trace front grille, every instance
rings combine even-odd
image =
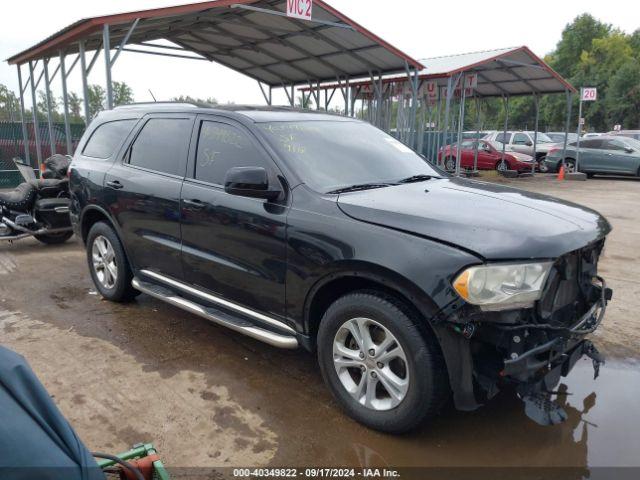
[[[592,280],[597,273],[597,264],[604,244],[604,240],[597,243],[565,255],[556,261],[553,266],[543,292],[541,299],[538,303],[537,312],[541,323],[546,323],[556,326],[569,326],[584,315],[598,298],[597,288],[593,284]]]

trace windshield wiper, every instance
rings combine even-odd
[[[365,190],[379,188],[383,188],[393,185],[389,183],[365,183],[363,184],[357,184],[345,187],[327,192],[327,194],[337,194]]]
[[[416,183],[430,180],[434,178],[440,178],[425,174],[419,174],[401,180],[397,183],[401,184]]]

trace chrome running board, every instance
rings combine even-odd
[[[290,349],[294,349],[298,347],[298,342],[296,336],[279,334],[259,327],[246,320],[237,318],[220,310],[204,306],[184,298],[165,287],[147,282],[134,278],[131,285],[136,289],[153,297],[163,301],[181,309],[199,316],[212,322],[266,343],[279,348]],[[285,327],[294,332],[289,326]],[[146,275],[148,271],[143,271]],[[284,326],[280,324],[280,329]],[[174,281],[176,284],[181,282]]]
[[[295,330],[282,322],[273,318],[209,293],[203,291],[161,274],[148,270],[141,270],[140,273],[163,284],[180,290],[186,293],[200,298],[207,302],[215,304],[245,316],[253,318],[261,322],[268,324],[292,334],[295,335]]]

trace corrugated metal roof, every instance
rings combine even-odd
[[[87,51],[101,49],[103,25],[110,25],[111,49],[119,45],[136,19],[141,19],[127,43],[134,44],[156,40],[167,40],[203,58],[226,66],[272,86],[284,84],[307,84],[311,81],[327,82],[343,76],[358,77],[368,76],[370,72],[389,74],[404,71],[406,63],[415,68],[423,69],[423,65],[378,37],[321,0],[314,0],[313,22],[286,17],[286,0],[218,0],[207,2],[90,18],[76,22],[8,60],[12,64],[54,56],[62,49],[67,53],[76,53],[79,49],[79,41],[85,41]],[[258,10],[267,10],[278,14]]]
[[[575,88],[526,46],[522,46],[421,59],[420,62],[426,66],[420,73],[420,79],[435,81],[441,87],[447,86],[449,77],[456,80],[460,73],[476,74],[478,78],[475,93],[480,96],[487,97],[507,95],[512,96],[522,95],[560,93],[569,90],[575,92]],[[383,83],[399,83],[408,81],[406,76],[391,75],[384,78]],[[359,87],[372,85],[370,79],[352,84]],[[337,88],[337,84],[333,83],[323,86],[323,88]]]
[[[505,48],[475,52],[444,56],[434,57],[419,60],[426,68],[421,71],[421,75],[441,75],[467,68],[470,66],[487,61],[495,57],[500,56],[519,49],[520,47]]]

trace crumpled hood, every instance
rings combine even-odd
[[[593,210],[551,197],[494,184],[455,178],[446,178],[417,183],[343,194],[339,196],[338,205],[344,213],[355,219],[415,234],[460,247],[488,260],[556,258],[602,238],[610,232],[611,226],[605,218]]]

